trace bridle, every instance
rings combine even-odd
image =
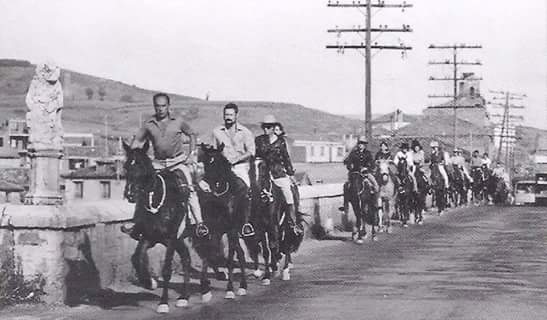
[[[153,205],[153,198],[155,194],[155,190],[154,189],[148,193],[148,205],[146,208],[147,211],[153,214],[157,214],[161,208],[164,204],[167,192],[166,185],[164,178],[159,174],[155,175],[160,179],[161,183],[161,189],[162,195],[159,203],[155,208]]]
[[[225,189],[221,192],[217,192],[213,190],[212,192],[214,196],[218,198],[223,196],[224,195],[229,192],[230,188],[230,185],[228,181],[226,181],[225,184]],[[218,182],[217,183],[218,185]]]

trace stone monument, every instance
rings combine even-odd
[[[29,128],[29,139],[28,154],[31,161],[30,188],[29,193],[25,199],[25,204],[38,205],[56,205],[62,203],[59,180],[60,172],[60,159],[62,158],[63,132],[61,121],[61,116],[63,105],[63,93],[60,81],[60,68],[52,62],[37,64],[36,73],[31,83],[26,98],[26,104],[29,110],[26,115],[26,121]]]

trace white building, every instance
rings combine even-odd
[[[324,141],[318,140],[319,141],[307,140],[294,140],[291,146],[291,160],[294,162],[317,163],[342,162],[346,152],[345,144],[342,142]]]

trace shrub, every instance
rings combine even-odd
[[[93,97],[94,93],[93,89],[92,89],[88,87],[88,88],[85,89],[85,93],[88,98],[88,100],[91,100]]]
[[[0,308],[19,303],[40,303],[40,296],[44,294],[43,289],[45,281],[40,275],[31,280],[25,280],[22,272],[20,263],[16,264],[12,256],[0,262]]]
[[[122,95],[120,99],[121,102],[132,103],[134,102],[134,99],[132,95],[126,94],[124,95]]]

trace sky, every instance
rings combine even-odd
[[[337,114],[364,114],[364,59],[358,50],[346,50],[343,55],[325,48],[326,44],[345,43],[361,43],[364,35],[330,34],[325,31],[330,28],[365,25],[365,16],[357,8],[328,8],[326,0],[177,0],[96,0],[90,1],[68,0],[0,0],[0,58],[17,58],[37,62],[52,59],[62,67],[143,87],[205,98],[207,92],[213,100],[248,100],[290,102]],[[465,60],[482,60],[483,66],[466,67],[461,71],[473,71],[483,77],[481,92],[487,99],[493,97],[489,90],[506,90],[527,94],[526,100],[517,103],[528,106],[523,112],[526,124],[547,129],[547,6],[545,0],[502,1],[498,0],[407,0],[415,6],[406,10],[396,9],[373,10],[372,26],[385,25],[395,28],[407,23],[413,29],[412,33],[374,35],[374,42],[381,44],[405,44],[413,47],[404,57],[400,51],[385,50],[374,53],[372,64],[372,106],[374,114],[390,112],[398,108],[409,113],[420,113],[426,106],[440,102],[427,98],[428,94],[451,93],[449,84],[428,81],[429,76],[450,76],[450,68],[428,66],[429,60],[450,58],[449,53],[429,50],[429,44],[481,44],[483,49],[465,50],[460,57]]]

